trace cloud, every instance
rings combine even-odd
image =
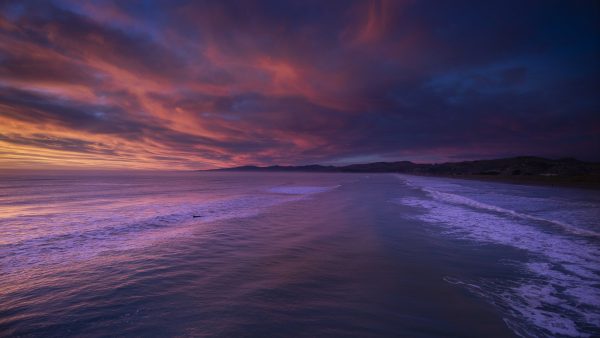
[[[571,156],[600,161],[599,79],[598,4],[554,2],[474,2],[431,3],[408,1],[298,1],[221,2],[201,1],[150,2],[141,7],[134,3],[60,0],[41,3],[34,1],[5,1],[0,6],[0,136],[1,167],[71,166],[78,167],[203,168],[249,164],[341,163],[370,158],[385,160],[408,159],[431,161],[531,154],[555,157]]]

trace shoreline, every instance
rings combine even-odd
[[[596,190],[600,190],[600,177],[590,181],[590,177],[582,177],[578,176],[572,177],[557,177],[535,176],[506,176],[484,175],[439,175],[415,173],[400,173],[402,174],[426,177],[435,177],[457,179],[472,180],[522,185],[542,186],[551,187],[576,188],[581,189]]]
[[[250,165],[228,168],[214,169],[210,171],[278,172],[327,172],[350,173],[389,173],[410,174],[420,176],[442,177],[501,182],[520,184],[571,187],[589,189],[600,189],[600,162],[585,162],[572,158],[550,159],[532,156],[519,156],[515,157],[483,160],[437,163],[416,163],[408,161],[388,162],[376,162],[339,166],[314,164],[293,166],[287,165],[256,166]]]
[[[196,172],[214,172],[229,173],[233,172],[258,174],[291,173],[322,174],[383,174],[393,174],[408,175],[424,177],[431,177],[457,179],[482,181],[521,185],[572,188],[591,190],[600,190],[600,176],[573,176],[569,177],[561,176],[517,175],[513,176],[497,175],[469,174],[436,174],[413,172],[399,172],[391,171],[387,172],[367,171],[356,172],[346,171],[321,171],[299,170],[241,170],[230,169],[226,170],[200,170]]]

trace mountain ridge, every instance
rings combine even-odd
[[[572,158],[550,159],[532,156],[513,157],[483,160],[436,163],[416,163],[409,161],[377,162],[339,166],[317,164],[296,166],[244,166],[207,170],[211,171],[234,171],[257,172],[324,172],[367,173],[401,173],[422,175],[445,176],[469,178],[492,178],[518,180],[526,180],[553,183],[579,183],[583,185],[588,184],[600,186],[600,163],[582,161]]]

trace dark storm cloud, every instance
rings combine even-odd
[[[74,129],[85,130],[96,133],[125,134],[129,136],[142,133],[143,127],[140,123],[130,119],[126,113],[114,107],[81,103],[76,103],[47,95],[43,95],[15,89],[3,88],[0,94],[0,108],[0,116],[37,124],[54,124]]]
[[[98,151],[114,160],[142,161],[145,167],[199,167],[274,162],[285,164],[351,161],[362,158],[436,160],[517,155],[571,156],[600,160],[600,104],[597,94],[600,88],[600,7],[596,2],[528,1],[461,1],[433,3],[408,1],[253,1],[85,2],[64,0],[49,2],[6,2],[0,5],[0,117],[5,124],[0,141],[32,147],[87,153]]]

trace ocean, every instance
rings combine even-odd
[[[0,172],[0,336],[33,337],[111,336],[180,337],[588,337],[600,336],[600,191],[390,174],[194,172],[13,172]]]

